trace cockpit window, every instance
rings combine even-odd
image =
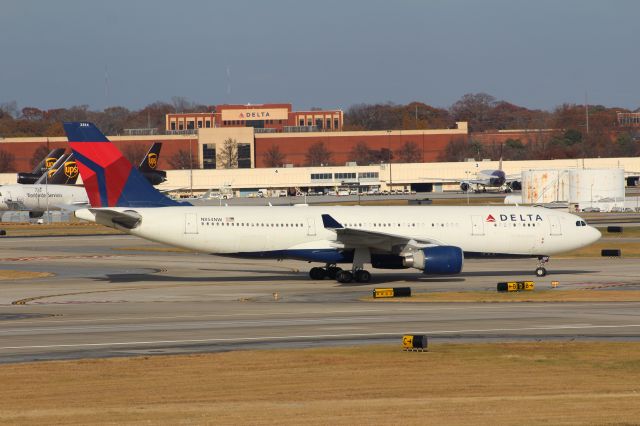
[[[587,226],[586,222],[585,221],[579,220],[580,221],[576,221],[576,226]]]

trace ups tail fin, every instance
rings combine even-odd
[[[49,169],[55,164],[58,159],[62,157],[65,151],[65,148],[56,148],[51,150],[47,156],[41,160],[39,164],[33,169],[32,174],[42,175],[45,171]]]
[[[65,122],[64,128],[77,162],[79,170],[92,207],[149,207],[174,206],[183,204],[169,198],[155,189],[107,138],[102,133],[93,123],[85,122]]]
[[[61,157],[56,164],[47,171],[36,183],[44,184],[67,185],[71,185],[75,184],[79,175],[79,169],[73,153],[66,156]]]
[[[152,172],[157,170],[157,165],[160,153],[162,146],[162,142],[155,142],[150,148],[149,150],[138,166],[138,170],[141,172]]]
[[[45,173],[49,169],[53,166],[60,157],[64,154],[65,150],[64,148],[57,148],[50,151],[45,158],[42,159],[34,168],[31,172],[19,172],[18,174],[17,183],[22,184],[33,184],[37,182]]]
[[[143,176],[153,185],[158,185],[166,181],[166,171],[160,170],[157,169],[160,153],[162,146],[162,142],[155,142],[151,147],[137,168]]]
[[[53,184],[54,182],[52,181],[53,177],[63,164],[66,160],[70,154],[63,154],[52,164],[50,166],[34,183],[37,184]]]

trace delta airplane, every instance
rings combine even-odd
[[[68,156],[62,155],[53,164],[49,164],[53,151],[47,158],[48,171],[41,176],[32,184],[16,184],[4,185],[0,187],[0,210],[28,211],[31,218],[42,217],[47,210],[60,210],[64,208],[83,206],[89,206],[89,199],[83,186],[73,185],[78,177],[78,167],[73,153]],[[153,184],[158,184],[166,180],[166,171],[156,170],[159,155],[162,143],[156,142],[151,147],[139,165],[139,170],[146,179]]]
[[[488,188],[495,188],[506,193],[512,192],[512,190],[520,190],[521,188],[520,176],[515,177],[507,176],[502,169],[502,158],[500,158],[498,169],[482,170],[478,171],[474,179],[460,180],[460,188],[464,193],[472,190],[477,193],[480,192],[486,192]]]
[[[418,206],[384,207],[346,206],[323,207],[300,206],[270,207],[240,206],[236,207],[196,206],[184,205],[161,194],[142,176],[93,124],[85,122],[64,123],[92,207],[75,210],[75,216],[86,221],[95,222],[152,241],[211,254],[248,258],[295,259],[324,264],[324,267],[312,267],[309,274],[312,279],[332,278],[344,283],[352,281],[368,282],[372,275],[363,267],[368,263],[374,268],[415,268],[426,274],[446,275],[461,273],[464,257],[538,257],[537,276],[547,275],[544,266],[551,255],[583,247],[597,241],[601,235],[599,231],[585,223],[580,217],[567,213],[532,207],[495,206],[479,207],[426,207]],[[338,264],[350,264],[351,268],[341,269]]]

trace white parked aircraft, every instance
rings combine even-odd
[[[74,123],[64,125],[93,207],[80,209],[75,212],[76,217],[115,228],[145,239],[211,254],[251,258],[289,258],[321,263],[326,266],[311,268],[310,275],[312,279],[335,278],[340,282],[368,282],[372,275],[363,268],[368,263],[375,268],[416,268],[426,274],[458,274],[462,269],[464,257],[538,257],[539,263],[535,275],[545,276],[544,264],[550,255],[586,246],[601,238],[600,232],[575,215],[541,208],[502,206],[472,207],[424,207],[420,206],[380,207],[351,206],[347,207],[242,207],[184,206],[166,197],[153,188],[92,123]],[[337,264],[352,264],[347,270],[340,269]]]

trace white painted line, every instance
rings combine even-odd
[[[517,331],[557,330],[574,329],[600,329],[623,328],[635,328],[640,327],[640,324],[628,324],[626,325],[567,325],[513,328],[478,329],[427,331],[411,331],[379,333],[326,334],[311,335],[270,336],[252,337],[230,338],[193,339],[179,340],[136,341],[122,342],[89,343],[67,344],[43,345],[12,346],[0,347],[0,350],[44,349],[67,348],[100,347],[141,345],[180,344],[213,343],[236,342],[269,341],[304,339],[316,339],[369,337],[400,336],[403,334],[424,334],[428,335],[443,334],[482,333]]]

